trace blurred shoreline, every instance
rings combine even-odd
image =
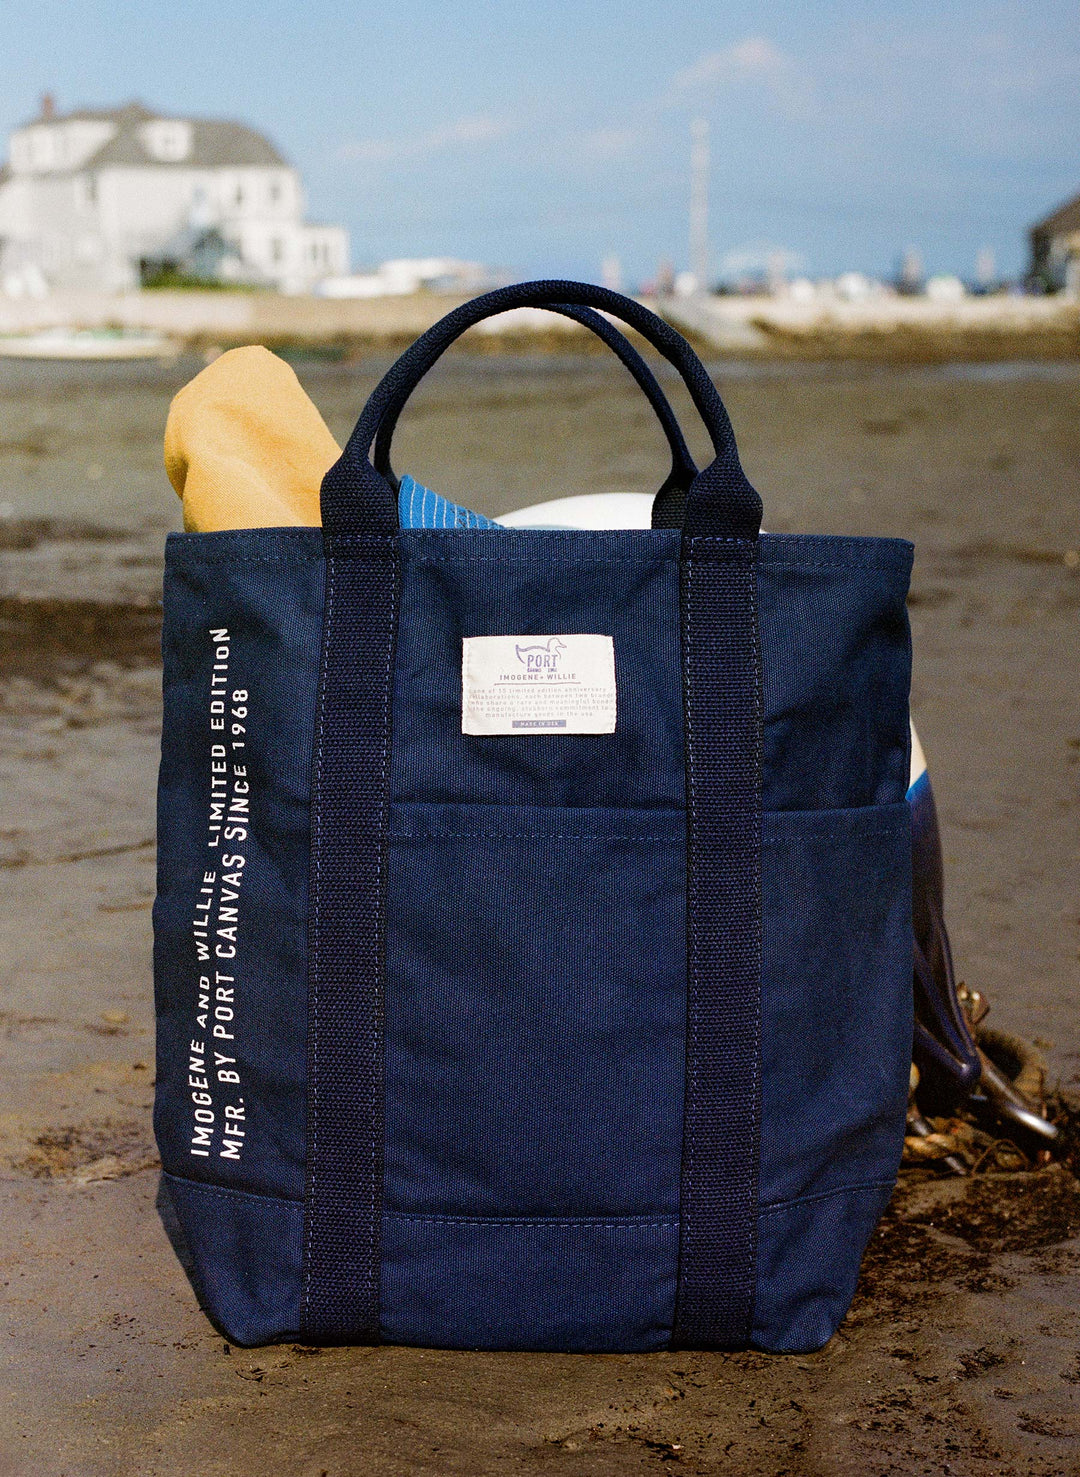
[[[923,297],[875,296],[859,302],[832,298],[810,303],[782,295],[671,298],[649,301],[705,351],[756,359],[849,359],[901,363],[939,363],[953,360],[1080,359],[1080,302],[1064,295],[1042,297],[995,294],[942,302]],[[256,341],[272,347],[308,347],[345,359],[376,346],[390,350],[408,343],[465,298],[425,292],[366,299],[335,299],[251,291],[194,291],[129,292],[125,294],[62,292],[39,298],[0,298],[0,336],[30,334],[52,329],[163,333],[179,349],[200,352]],[[466,344],[476,352],[589,350],[596,341],[583,328],[555,315],[510,314],[468,334]]]

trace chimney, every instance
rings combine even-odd
[[[54,93],[46,92],[41,95],[40,112],[40,117],[42,121],[52,121],[56,116],[56,105]]]

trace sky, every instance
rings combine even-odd
[[[377,6],[362,0],[240,0],[162,5],[111,0],[0,0],[0,135],[37,113],[40,93],[52,92],[59,106],[109,105],[137,97],[161,111],[238,118],[268,133],[304,176],[311,218],[346,224],[358,268],[396,256],[447,255],[480,261],[518,276],[561,275],[598,279],[604,256],[618,256],[627,285],[652,277],[661,258],[687,267],[690,125],[699,116],[710,123],[710,262],[716,276],[781,249],[794,270],[818,277],[849,269],[890,276],[903,249],[917,247],[929,272],[972,276],[978,249],[989,247],[1003,276],[1024,270],[1027,226],[1080,190],[1080,6],[1075,1],[891,0],[888,7],[815,0],[770,5],[592,0],[532,0],[529,4],[407,0]]]

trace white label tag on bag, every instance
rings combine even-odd
[[[616,685],[613,638],[596,634],[565,634],[561,635],[487,636],[462,638],[462,733],[476,735],[534,734],[541,733],[598,734],[614,732],[616,724]]]

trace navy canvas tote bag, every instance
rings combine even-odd
[[[322,491],[323,527],[170,535],[164,576],[164,693],[155,957],[158,1028],[156,1126],[166,1184],[204,1308],[233,1341],[396,1342],[457,1348],[628,1351],[680,1347],[804,1352],[828,1340],[851,1301],[863,1248],[893,1188],[902,1144],[912,1039],[911,839],[908,803],[910,646],[905,601],[913,551],[898,539],[762,535],[760,501],[741,469],[729,420],[708,374],[681,335],[636,302],[598,287],[554,280],[501,289],[456,309],[415,343],[378,385]],[[397,417],[418,380],[457,336],[484,317],[524,305],[572,313],[612,343],[661,411],[674,453],[649,529],[614,531],[400,527],[388,446]],[[652,375],[620,334],[589,309],[601,309],[640,332],[680,373],[711,437],[714,460],[697,471]]]

